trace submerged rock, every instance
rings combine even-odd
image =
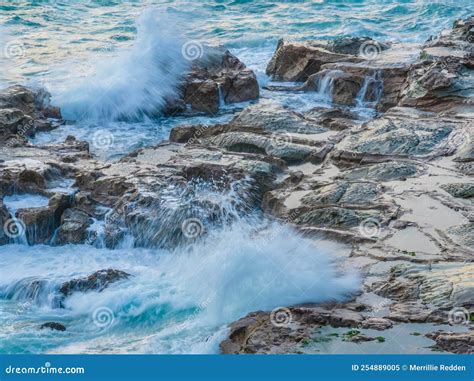
[[[65,331],[66,329],[66,328],[63,324],[56,322],[45,322],[47,323],[43,323],[40,327],[40,329],[44,329],[48,328],[52,330],[61,331]]]
[[[84,278],[76,278],[62,284],[59,291],[65,298],[75,292],[83,292],[94,291],[101,292],[111,284],[124,279],[128,279],[131,275],[123,271],[112,269],[108,269],[104,270],[100,270]]]

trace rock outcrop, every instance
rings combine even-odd
[[[181,88],[182,98],[176,99],[170,99],[166,108],[165,113],[169,115],[186,112],[188,106],[192,112],[201,112],[213,115],[217,113],[221,105],[239,102],[255,100],[259,97],[259,86],[255,75],[252,70],[248,69],[239,59],[223,48],[206,47],[203,57],[193,61],[191,68],[184,80]]]
[[[106,269],[104,270],[100,270],[84,278],[77,278],[63,283],[59,289],[59,293],[66,297],[70,296],[73,292],[83,292],[94,291],[101,292],[111,284],[124,279],[128,279],[131,275],[123,271],[112,269]]]

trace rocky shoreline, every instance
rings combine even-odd
[[[63,143],[35,147],[28,140],[34,134],[61,127],[64,122],[59,109],[50,104],[48,93],[16,85],[0,92],[0,225],[0,244],[18,242],[20,234],[28,244],[99,244],[114,249],[127,235],[133,238],[135,246],[169,248],[189,244],[189,238],[198,239],[208,229],[236,217],[223,212],[211,192],[233,191],[238,199],[237,213],[258,209],[317,241],[322,238],[344,243],[350,249],[340,259],[342,269],[362,273],[363,283],[360,294],[350,296],[347,302],[285,306],[272,311],[256,311],[231,324],[228,338],[221,343],[222,353],[325,353],[321,342],[338,342],[342,345],[357,345],[360,352],[372,352],[374,343],[384,346],[385,334],[415,323],[428,329],[410,336],[414,341],[430,339],[436,350],[458,353],[473,353],[474,264],[473,210],[474,112],[474,17],[454,22],[453,29],[427,41],[423,46],[386,45],[367,38],[340,39],[333,42],[315,41],[297,43],[280,40],[266,73],[280,83],[264,87],[269,92],[322,93],[331,99],[333,107],[298,112],[275,105],[257,102],[241,110],[228,124],[179,126],[171,130],[169,141],[132,152],[117,162],[102,162],[89,152],[89,145],[71,136]],[[169,99],[165,112],[169,115],[204,113],[214,115],[222,104],[257,100],[260,90],[254,73],[228,51],[216,49],[204,59],[196,62],[182,85],[182,99]],[[47,206],[8,210],[3,199],[16,194],[34,194],[48,198]],[[378,113],[374,118],[362,118],[353,108],[362,105]],[[91,228],[96,221],[104,223],[101,236]],[[321,332],[326,328],[345,328],[344,332]],[[69,292],[85,292],[71,286]],[[172,189],[174,200],[168,200]]]

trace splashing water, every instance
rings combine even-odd
[[[165,104],[167,99],[176,96],[181,77],[185,72],[189,63],[182,57],[178,26],[173,30],[168,27],[170,22],[177,26],[178,21],[170,19],[170,15],[165,15],[154,9],[149,9],[142,14],[137,23],[137,37],[132,47],[123,49],[114,57],[102,58],[93,64],[93,72],[89,77],[76,79],[71,83],[65,82],[62,89],[52,89],[53,97],[52,102],[60,106],[66,119],[88,119],[105,121],[121,119],[126,120],[136,120],[148,116],[158,115]]]
[[[183,188],[170,185],[162,192],[160,201],[171,214],[159,213],[169,238],[173,241],[176,228],[182,229],[181,220],[188,210],[205,222],[206,234],[190,237],[187,244],[165,249],[126,248],[109,250],[100,245],[69,245],[65,247],[10,245],[0,246],[0,352],[85,352],[208,353],[217,352],[218,343],[226,332],[227,324],[254,310],[274,308],[278,306],[346,298],[359,287],[358,276],[339,273],[332,252],[347,250],[339,245],[304,238],[288,227],[265,219],[249,207],[253,202],[255,188],[248,179],[244,178],[225,186],[219,182],[192,181]],[[131,278],[113,284],[103,291],[76,292],[63,299],[58,291],[62,283],[73,278],[81,277],[111,267],[132,274]],[[38,332],[38,327],[46,321],[57,321],[67,326],[67,334],[59,336],[45,331]],[[29,308],[20,314],[16,312],[26,302]],[[213,220],[206,219],[212,210]]]
[[[243,220],[224,229],[211,232],[209,236],[187,250],[159,251],[141,249],[127,250],[109,250],[77,245],[59,248],[42,246],[6,246],[0,247],[0,263],[2,270],[0,288],[1,352],[76,352],[203,353],[216,352],[218,342],[226,331],[226,324],[258,309],[271,309],[277,306],[344,298],[358,287],[357,276],[341,276],[330,259],[333,251],[342,248],[303,238],[290,229],[277,224],[268,224],[259,233]],[[99,269],[110,267],[111,262],[117,268],[132,274],[132,278],[114,284],[102,292],[75,293],[64,301],[65,308],[54,308],[57,289],[61,283],[74,277],[88,275]],[[106,331],[94,324],[93,312],[101,308],[112,310],[114,323]],[[60,335],[38,330],[38,326],[45,321],[59,321],[67,326],[66,335]],[[28,301],[29,309],[15,317],[15,310]],[[32,280],[41,285],[35,294],[32,290]],[[15,269],[19,266],[25,270],[21,275]],[[22,328],[13,329],[20,321]]]
[[[318,78],[318,95],[328,103],[332,103],[333,95],[333,83],[335,78],[339,75],[343,74],[343,72],[339,70],[329,70],[323,75]]]
[[[365,107],[374,108],[380,101],[383,89],[383,81],[382,76],[380,71],[376,71],[370,76],[366,76],[359,92],[356,97],[356,107]]]

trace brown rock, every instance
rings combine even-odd
[[[84,278],[76,278],[62,284],[59,291],[65,298],[75,292],[81,292],[96,291],[101,292],[111,284],[123,279],[128,279],[131,275],[123,271],[114,269],[107,269],[103,270],[100,270]]]
[[[194,80],[187,83],[184,93],[184,99],[185,103],[191,105],[193,110],[213,114],[217,113],[219,109],[219,91],[218,84],[211,80],[206,80],[202,81],[198,80]]]
[[[275,80],[300,82],[305,81],[313,74],[319,72],[324,64],[344,61],[359,62],[363,59],[357,57],[343,54],[334,53],[321,47],[321,45],[312,44],[311,41],[302,43],[288,42],[280,39],[276,50],[266,69],[267,74],[272,76]]]
[[[89,215],[82,211],[77,209],[72,208],[65,210],[61,217],[61,224],[57,232],[56,242],[55,243],[60,245],[69,244],[78,244],[83,243],[86,241],[88,234],[87,230],[92,223],[92,220]]]
[[[26,237],[29,243],[32,244],[46,243],[50,241],[55,231],[59,225],[63,211],[70,206],[71,202],[69,195],[61,194],[55,194],[49,201],[48,207],[19,209],[17,212],[17,217],[26,225]]]
[[[467,332],[460,333],[440,331],[433,332],[426,335],[429,339],[435,340],[436,344],[435,348],[458,354],[474,354],[474,330],[471,329]]]

